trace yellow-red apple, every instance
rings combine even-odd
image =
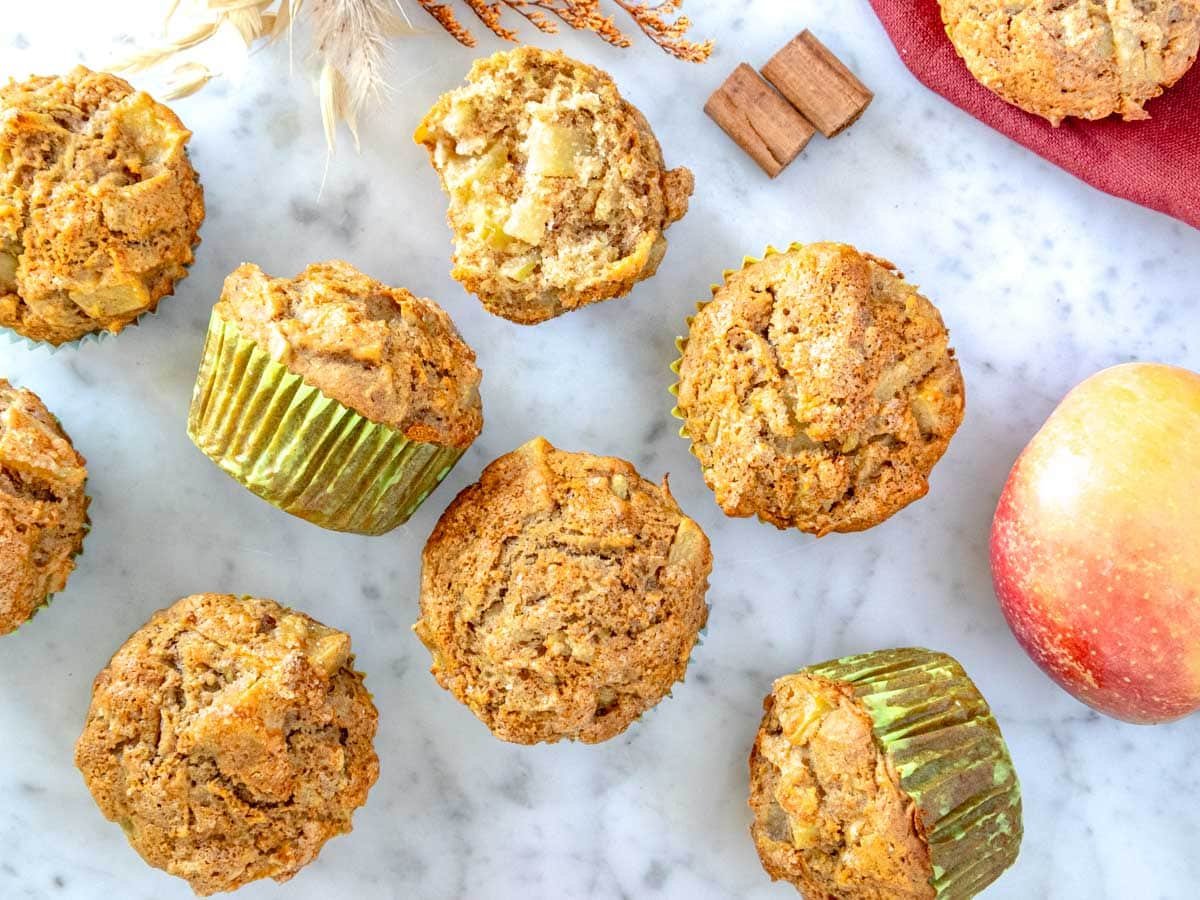
[[[991,532],[991,567],[997,596],[1016,638],[1037,664],[1072,695],[1103,713],[1135,723],[1159,723],[1182,717],[1200,708],[1200,374],[1170,365],[1135,363],[1108,368],[1082,382],[1067,395],[1018,458],[1001,495]]]

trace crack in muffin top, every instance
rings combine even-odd
[[[475,363],[475,354],[460,336],[449,315],[433,301],[384,284],[361,273],[347,262],[335,261],[311,265],[293,279],[269,277],[253,264],[244,264],[228,276],[214,312],[312,386],[370,420],[399,430],[410,440],[461,448],[468,446],[482,430],[482,412],[479,391],[482,375]]]
[[[414,138],[426,147],[450,200],[448,218],[456,243],[454,276],[495,314],[526,325],[540,322],[583,305],[624,295],[636,282],[653,275],[667,247],[663,229],[684,215],[694,182],[688,169],[666,170],[658,143],[641,113],[623,99],[608,74],[555,52],[524,47],[475,62],[464,86],[442,96],[421,122]]]
[[[52,593],[62,590],[75,566],[74,559],[81,549],[87,529],[86,460],[76,451],[55,417],[32,391],[15,389],[8,381],[0,379],[0,635],[9,633],[28,620]]]
[[[413,628],[432,653],[435,679],[471,709],[500,739],[521,743],[575,739],[592,744],[613,737],[661,699],[684,674],[696,637],[708,618],[704,597],[712,561],[708,540],[697,524],[682,514],[664,482],[656,487],[624,460],[560,451],[540,437],[496,461],[446,509],[423,553],[421,618]]]
[[[184,148],[191,134],[170,109],[115,76],[78,67],[63,77],[38,77],[0,87],[0,323],[31,339],[60,344],[99,330],[116,332],[159,303],[186,274],[204,215],[203,194]]]
[[[157,613],[121,647],[96,678],[87,722],[76,748],[76,763],[104,816],[122,825],[131,844],[149,864],[186,879],[200,896],[234,889],[263,877],[285,882],[314,859],[328,838],[351,831],[351,818],[378,777],[379,763],[372,745],[379,717],[352,659],[349,636],[269,600],[213,594],[190,596]]]
[[[939,0],[947,34],[974,77],[1005,100],[1056,125],[1069,116],[1098,120],[1119,112],[1127,121],[1148,118],[1142,105],[1179,80],[1194,62],[1200,42],[1200,0],[1123,0],[1105,3],[1100,0]]]
[[[938,310],[886,262],[842,244],[816,243],[772,254],[730,274],[692,321],[679,368],[678,407],[705,479],[728,516],[757,516],[781,528],[794,527],[817,534],[870,528],[928,491],[927,477],[963,418],[964,384]]]

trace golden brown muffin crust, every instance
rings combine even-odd
[[[479,297],[489,311],[518,323],[535,324],[584,305],[627,294],[636,282],[653,275],[667,247],[662,231],[685,214],[694,181],[688,169],[666,170],[660,147],[643,115],[623,99],[608,74],[555,52],[524,47],[476,61],[464,86],[442,96],[424,118],[414,137],[426,147],[450,200],[448,218],[456,243],[453,276]]]
[[[228,276],[215,311],[307,383],[373,421],[396,428],[411,440],[466,448],[481,432],[480,374],[472,349],[463,341],[448,314],[437,303],[372,279],[344,261],[334,261],[311,265],[293,279],[271,278],[254,264],[244,264]]]
[[[31,617],[50,595],[63,589],[75,565],[74,558],[80,551],[87,530],[86,461],[76,450],[54,416],[33,392],[13,388],[9,382],[0,378],[0,635],[12,632]]]
[[[793,526],[815,534],[867,529],[928,492],[927,478],[963,418],[964,399],[962,377],[939,312],[888,263],[842,244],[818,243],[773,254],[730,275],[692,322],[680,368],[677,402],[707,483],[728,516],[757,515],[781,528]]]
[[[871,717],[848,686],[811,676],[793,675],[779,679],[764,702],[765,714],[750,757],[750,806],[754,815],[751,833],[766,872],[775,880],[789,880],[809,900],[933,900],[936,896],[930,850],[922,832],[916,803],[900,786],[899,777],[875,741]]]
[[[693,645],[708,616],[704,600],[712,559],[708,540],[696,524],[681,513],[665,482],[655,487],[624,460],[558,451],[540,437],[493,462],[448,508],[430,537],[423,554],[421,617],[413,629],[433,654],[433,673],[439,683],[470,708],[499,738],[518,743],[553,742],[565,738],[594,743],[613,737],[665,696],[685,672]]]
[[[159,303],[186,274],[204,215],[203,194],[184,148],[190,134],[171,110],[114,76],[77,67],[63,77],[38,77],[0,87],[0,323],[32,339],[60,344],[99,330],[116,332]]]
[[[948,36],[976,79],[1007,101],[1056,125],[1069,115],[1097,120],[1119,112],[1127,121],[1148,118],[1142,105],[1179,80],[1194,62],[1200,42],[1200,0],[939,0]]]
[[[230,890],[267,876],[285,882],[316,857],[326,839],[351,830],[351,818],[378,777],[379,767],[373,744],[378,715],[350,653],[350,637],[269,600],[213,594],[190,596],[157,613],[125,643],[95,680],[87,722],[76,748],[76,763],[104,816],[121,824],[131,844],[149,864],[186,879],[200,896]]]

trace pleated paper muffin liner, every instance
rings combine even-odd
[[[115,337],[130,328],[136,327],[145,319],[157,316],[164,302],[175,296],[177,288],[189,275],[194,262],[184,263],[185,273],[174,284],[171,292],[160,297],[153,308],[144,311],[116,331],[101,329],[87,333],[73,340],[56,345],[46,341],[29,338],[9,326],[0,326],[0,334],[11,344],[35,350],[41,348],[46,348],[51,356],[66,348],[76,349],[88,343],[98,343]],[[198,241],[193,250],[200,245]]]
[[[704,309],[718,292],[726,286],[729,277],[750,266],[758,263],[771,256],[801,248],[803,244],[794,241],[782,251],[769,244],[761,257],[744,256],[741,266],[736,269],[725,269],[722,273],[722,283],[710,285],[710,291],[713,296],[706,300],[696,301],[695,306],[696,314]],[[691,326],[695,318],[695,314],[685,317],[686,334],[676,336],[675,345],[679,356],[670,364],[669,369],[675,377],[675,381],[668,387],[668,392],[677,399],[680,386],[680,370],[688,342]],[[677,404],[670,411],[672,416],[682,422],[678,432],[679,436],[689,441],[689,451],[695,456],[694,442],[688,432],[685,415]]]
[[[45,348],[52,356],[60,351],[69,348],[76,348],[88,342],[96,342],[113,333],[106,331],[90,332],[74,340],[55,345],[46,341],[42,341],[29,338],[6,326],[0,326],[0,332],[9,344],[23,347],[30,350]]]
[[[871,717],[877,741],[898,776],[902,789],[914,800],[930,851],[938,900],[967,900],[980,892],[1016,860],[1022,836],[1021,790],[1004,739],[987,703],[959,663],[950,656],[921,648],[876,651],[806,667],[801,673],[847,684]]]
[[[115,332],[104,329],[89,332],[75,339],[56,345],[47,341],[30,338],[7,326],[0,326],[0,332],[11,345],[21,346],[28,350],[46,349],[51,356],[66,350],[74,350],[88,344],[98,344],[115,338],[127,329],[138,326],[142,319],[155,316],[161,306],[161,302],[154,310],[147,310]]]
[[[366,534],[383,534],[405,522],[458,461],[466,449],[408,440],[399,430],[372,421],[305,382],[214,312],[211,318],[189,416],[188,432],[195,445],[222,469],[254,493],[283,510],[328,529]]]

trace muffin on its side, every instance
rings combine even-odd
[[[795,527],[814,534],[865,530],[927,493],[929,474],[963,419],[964,383],[939,312],[889,263],[842,244],[818,243],[774,251],[730,273],[691,321],[678,364],[677,411],[719,505],[730,516],[756,515],[780,528]]]
[[[0,379],[0,636],[14,631],[48,601],[49,596],[65,587],[88,530],[85,459],[76,451],[55,417],[32,391],[15,389],[8,381]]]
[[[1068,116],[1099,120],[1118,112],[1126,121],[1149,118],[1142,105],[1181,79],[1194,62],[1200,42],[1200,0],[1140,0],[1134,3],[1058,2],[1039,0],[1014,4],[1005,0],[939,0],[947,34],[974,77],[1004,100],[1057,125]]]
[[[921,649],[879,651],[816,665],[777,680],[764,702],[765,713],[750,758],[750,805],[755,818],[750,830],[764,867],[772,879],[790,881],[808,900],[880,900],[968,900],[997,879],[1016,860],[1022,835],[1020,789],[1005,742],[984,698],[959,664],[949,656]]]
[[[118,332],[170,295],[192,261],[204,212],[203,194],[184,147],[191,134],[172,111],[118,77],[77,67],[62,77],[38,77],[0,87],[0,323],[29,339],[59,345],[95,332]]]
[[[697,636],[707,619],[705,596],[712,560],[708,541],[697,524],[682,514],[664,482],[660,488],[642,477],[624,460],[560,451],[539,437],[488,465],[477,483],[465,489],[448,508],[431,535],[423,553],[421,615],[413,630],[433,654],[432,674],[502,740],[526,744],[572,739],[594,744],[617,735],[661,699],[683,678]]]
[[[476,61],[464,86],[442,96],[419,125],[414,138],[427,149],[450,200],[448,218],[456,244],[453,275],[493,313],[521,324],[535,324],[590,303],[626,295],[635,283],[654,274],[667,248],[663,230],[685,214],[694,181],[687,168],[667,170],[657,141],[642,113],[622,98],[608,74],[555,52],[524,47]]]
[[[198,895],[230,891],[263,877],[285,882],[314,860],[328,838],[351,831],[351,814],[363,804],[380,771],[373,743],[379,717],[354,663],[348,636],[270,600],[203,593],[183,599],[156,614],[122,646],[96,678],[86,725],[76,747],[76,763],[104,816],[122,825],[129,841],[148,864],[187,880]]]
[[[404,522],[444,477],[481,431],[480,375],[472,349],[462,340],[447,313],[433,302],[369,278],[344,261],[311,265],[295,279],[273,279],[249,263],[230,274],[212,315],[189,418],[189,433],[195,444],[221,468],[259,496],[286,511],[327,528],[370,534],[381,534]]]

